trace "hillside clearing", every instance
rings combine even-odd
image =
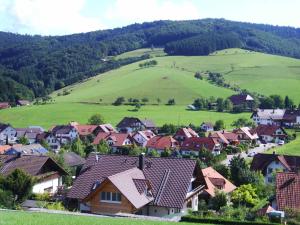
[[[155,49],[147,48],[141,48],[143,49],[139,49],[132,51],[126,52],[115,57],[115,59],[121,59],[135,57],[139,57],[146,54],[150,55],[152,57],[165,56],[166,54],[163,49],[164,48],[153,48]]]
[[[187,125],[191,123],[199,126],[204,121],[209,121],[213,122],[220,119],[224,120],[227,127],[236,119],[242,117],[249,118],[251,113],[234,114],[203,111],[187,111],[184,106],[167,106],[163,105],[155,106],[144,106],[137,112],[132,111],[133,106],[120,106],[104,105],[90,104],[68,103],[57,103],[55,104],[51,104],[36,106],[22,107],[18,107],[4,110],[0,110],[0,121],[3,122],[10,123],[16,127],[25,127],[31,125],[40,125],[45,128],[49,128],[54,125],[59,124],[65,124],[71,121],[77,121],[81,123],[87,123],[89,117],[96,113],[102,114],[107,122],[116,125],[124,116],[136,116],[142,119],[147,118],[151,119],[158,125],[162,125],[166,123],[171,123],[177,125]]]

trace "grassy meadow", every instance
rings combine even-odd
[[[159,105],[143,106],[138,112],[132,111],[133,106],[123,106],[101,105],[93,104],[65,103],[61,102],[59,103],[35,106],[17,107],[0,111],[0,121],[3,122],[10,123],[16,127],[25,127],[31,125],[40,125],[45,128],[49,128],[54,125],[59,124],[65,124],[71,121],[77,121],[81,123],[87,123],[89,117],[96,113],[100,113],[108,123],[115,125],[125,116],[136,116],[142,118],[148,118],[153,120],[158,125],[162,125],[166,123],[170,123],[182,125],[187,125],[191,123],[199,125],[204,121],[209,121],[213,122],[220,119],[224,120],[228,129],[232,122],[238,118],[242,117],[249,118],[251,113],[234,114],[202,111],[189,111],[185,109],[185,107],[177,105],[171,106]]]
[[[164,48],[153,48],[155,49],[147,48],[141,48],[143,49],[138,49],[133,51],[127,52],[126,52],[115,57],[115,59],[122,59],[126,58],[139,57],[143,55],[148,54],[152,57],[165,56],[166,54],[163,49]]]
[[[65,215],[59,214],[37,213],[33,213],[18,211],[0,211],[0,225],[84,225],[143,225],[171,225],[175,224],[186,225],[195,225],[195,223],[182,223],[170,222],[150,221],[135,219],[117,218],[113,218],[82,216]]]

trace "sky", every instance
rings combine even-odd
[[[231,20],[287,26],[300,27],[300,0],[0,0],[0,30],[3,31],[24,34],[57,35],[61,35],[113,28],[125,26],[134,23],[148,22],[158,20],[183,20],[209,18],[223,18]]]

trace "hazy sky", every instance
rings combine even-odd
[[[182,20],[206,18],[223,18],[232,20],[281,25],[300,27],[300,0],[0,0],[0,30],[26,34],[58,35],[90,31],[124,26],[135,22],[139,23],[147,21],[151,21],[164,19],[177,20]]]

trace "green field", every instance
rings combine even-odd
[[[115,218],[107,218],[84,216],[76,216],[56,214],[40,213],[32,213],[17,211],[0,211],[0,225],[171,225],[175,224],[186,225],[195,225],[195,223],[182,223],[168,222],[150,221],[146,221],[137,219]]]
[[[297,155],[300,156],[300,137],[298,132],[298,137],[294,140],[282,146],[277,147],[269,150],[268,153],[273,153],[274,149],[275,150],[277,154],[293,155]]]
[[[121,59],[135,57],[139,57],[143,55],[148,54],[152,57],[165,56],[166,54],[163,50],[163,48],[153,48],[155,49],[147,48],[142,48],[144,49],[133,50],[135,51],[126,52],[115,57],[117,59]]]
[[[116,125],[124,116],[139,116],[141,119],[146,118],[152,119],[157,125],[162,125],[165,123],[170,123],[182,125],[187,125],[191,123],[199,125],[204,121],[209,121],[213,122],[219,119],[225,120],[227,127],[230,127],[230,123],[240,117],[250,118],[250,113],[236,114],[222,113],[202,111],[189,111],[185,109],[185,107],[176,105],[172,106],[158,105],[160,106],[144,106],[137,112],[132,111],[133,106],[120,106],[104,105],[90,104],[68,103],[58,103],[54,104],[50,104],[37,106],[19,107],[3,110],[0,111],[0,122],[10,123],[16,127],[25,127],[31,125],[40,125],[45,128],[49,128],[53,125],[60,124],[65,124],[71,121],[77,121],[81,123],[87,123],[89,117],[96,113],[102,114],[107,122]]]
[[[69,95],[57,97],[57,93],[62,93],[62,89],[52,95],[57,102],[81,102],[112,103],[117,97],[122,96],[126,98],[139,98],[148,97],[151,103],[156,103],[156,99],[160,98],[164,104],[171,98],[175,99],[176,103],[184,105],[192,103],[194,99],[200,96],[208,97],[211,96],[226,98],[234,93],[233,91],[210,84],[206,79],[202,80],[198,80],[194,78],[195,71],[207,71],[207,70],[224,74],[225,79],[232,84],[236,84],[243,88],[266,95],[277,94],[284,96],[288,95],[294,100],[297,105],[300,101],[300,60],[291,58],[246,51],[239,49],[230,49],[217,52],[209,56],[196,56],[192,57],[182,56],[175,56],[157,57],[158,65],[154,67],[140,69],[137,62],[92,78],[84,82],[64,88],[72,92]],[[126,53],[128,55],[136,54],[137,51]]]

